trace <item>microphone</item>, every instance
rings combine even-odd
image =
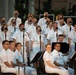
[[[39,31],[40,32],[42,32],[41,28]]]
[[[25,28],[23,28],[23,30],[24,32]]]

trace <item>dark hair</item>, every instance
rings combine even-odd
[[[58,42],[57,41],[54,45],[54,48],[57,44],[61,44]]]
[[[62,34],[60,34],[59,37],[62,36],[60,37],[64,37],[64,35]]]
[[[1,31],[4,31],[4,30],[7,29],[8,32],[8,29],[6,24],[3,25],[1,28]],[[6,28],[4,29],[4,27]],[[5,26],[6,26],[6,27]]]
[[[22,23],[18,25],[20,26],[19,27],[25,24]]]
[[[2,45],[6,43],[6,42],[10,42],[8,40],[4,40],[2,43]]]
[[[15,45],[16,48],[19,44],[22,46],[20,42],[17,42]]]
[[[38,25],[36,28],[37,31],[38,28],[42,28]]]
[[[13,43],[15,41],[9,41],[9,44]]]
[[[46,43],[45,48],[49,45],[50,45],[52,44],[47,44]]]
[[[59,24],[57,22],[53,22],[53,24]]]

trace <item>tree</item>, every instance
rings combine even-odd
[[[15,0],[15,4],[14,9],[19,11],[19,16],[22,20],[23,24],[24,23],[26,19],[26,15],[28,14],[28,8],[26,6],[26,0]]]
[[[37,14],[46,12],[46,11],[51,14],[54,14],[56,16],[58,14],[68,15],[67,14],[65,10],[65,8],[64,8],[57,10],[53,10],[52,7],[52,0],[48,0],[45,2],[43,2],[43,5],[42,9],[36,8],[38,9],[35,9]]]

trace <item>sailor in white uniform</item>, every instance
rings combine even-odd
[[[74,70],[67,65],[68,60],[67,59],[67,63],[64,58],[65,55],[61,52],[59,51],[60,49],[60,45],[61,44],[57,43],[54,45],[54,49],[51,54],[52,54],[53,57],[56,65],[61,66],[65,68],[67,68],[68,72],[69,70],[70,75],[74,75]]]
[[[51,53],[52,49],[52,46],[50,44],[46,44],[45,48],[46,46],[46,50],[43,56],[43,58],[45,66],[45,71],[48,73],[56,73],[60,75],[69,75],[68,71],[64,68],[63,67],[59,67],[54,64],[54,60]]]
[[[7,25],[11,25],[11,20],[14,19],[16,20],[16,28],[18,29],[19,28],[19,24],[21,24],[22,23],[21,18],[18,17],[19,13],[16,9],[14,12],[14,17],[11,17],[7,23]]]
[[[16,43],[19,42],[22,44],[22,49],[21,53],[23,54],[23,48],[24,46],[24,50],[25,54],[24,52],[25,56],[25,61],[27,64],[27,52],[29,48],[28,49],[29,44],[28,46],[29,40],[28,34],[25,32],[24,28],[24,24],[20,24],[19,26],[19,30],[18,30],[13,34],[12,38],[12,40],[13,38]],[[24,41],[24,45],[23,47],[23,43]],[[23,37],[23,35],[24,35],[24,36]],[[23,39],[24,39],[24,40],[23,41]]]
[[[42,27],[38,26],[36,28],[36,33],[33,34],[31,38],[31,47],[30,51],[31,49],[30,56],[30,61],[32,61],[35,56],[40,50],[44,50],[44,39],[42,34],[41,33],[41,28]],[[40,42],[41,40],[41,44]]]

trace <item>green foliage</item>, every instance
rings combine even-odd
[[[46,12],[46,11],[50,14],[54,14],[56,17],[56,15],[62,13],[60,14],[67,15],[65,8],[60,9],[56,10],[53,10],[52,7],[52,0],[48,0],[45,2],[43,2],[43,6],[42,9],[36,8],[38,9],[35,9],[37,14]]]
[[[28,9],[29,8],[25,7],[26,0],[15,0],[15,4],[14,9],[19,11],[19,16],[22,20],[23,24],[24,23],[26,19],[26,15],[28,14]]]

